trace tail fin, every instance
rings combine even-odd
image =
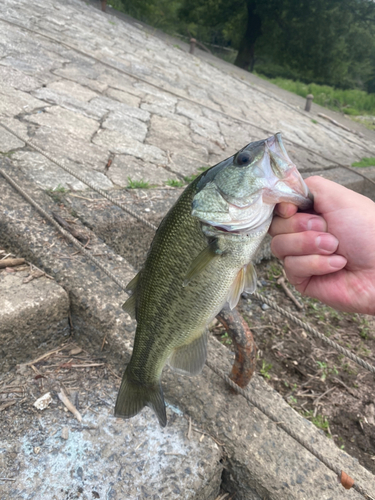
[[[144,406],[148,406],[154,411],[158,418],[159,422],[162,427],[165,427],[167,422],[165,404],[162,389],[160,383],[152,386],[145,386],[131,379],[127,369],[123,376],[115,407],[115,417],[131,418],[140,412]]]

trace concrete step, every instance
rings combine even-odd
[[[69,313],[69,299],[66,291],[53,280],[41,275],[41,273],[29,266],[23,266],[0,270],[0,358],[0,373],[5,371],[19,363],[23,363],[31,357],[36,358],[39,353],[61,344],[64,339],[71,334],[68,317]]]

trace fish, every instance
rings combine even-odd
[[[154,236],[143,267],[127,286],[130,296],[123,306],[124,310],[137,320],[137,324],[132,355],[123,375],[115,406],[115,417],[132,418],[147,405],[154,411],[162,428],[167,422],[165,403],[161,384],[162,368],[167,364],[180,374],[197,375],[202,371],[207,355],[208,325],[226,304],[233,310],[243,292],[253,293],[257,285],[256,272],[252,261],[271,224],[275,205],[282,201],[294,203],[303,211],[312,207],[312,197],[297,168],[289,157],[283,144],[281,134],[276,134],[266,139],[250,143],[232,156],[205,171],[189,184],[161,222]]]

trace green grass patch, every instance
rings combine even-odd
[[[305,98],[309,94],[313,94],[314,98],[313,102],[330,109],[354,116],[362,115],[366,114],[369,115],[375,114],[375,94],[370,94],[364,91],[356,89],[346,89],[348,90],[339,89],[326,85],[321,85],[313,83],[307,84],[297,80],[293,80],[279,77],[273,78],[269,78],[259,74],[259,76],[273,83],[279,87]]]
[[[220,336],[220,340],[222,344],[227,345],[232,345],[232,340],[229,336],[227,332],[225,332]]]
[[[270,371],[272,368],[272,364],[268,364],[263,358],[262,362],[262,366],[260,369],[260,375],[267,379],[269,379],[271,378]]]
[[[352,167],[364,167],[375,166],[375,158],[373,157],[365,157],[360,160],[360,161],[352,163]]]
[[[314,411],[310,410],[303,413],[304,417],[309,420],[317,427],[325,432],[330,436],[329,431],[329,423],[327,417],[326,417],[322,415],[318,414],[314,417],[313,415]]]
[[[151,187],[150,183],[147,181],[145,181],[142,179],[138,181],[136,180],[132,180],[129,176],[128,178],[128,183],[127,188],[130,189],[147,189]]]
[[[181,180],[169,179],[166,181],[166,185],[173,187],[179,188],[185,186],[186,183],[183,181]]]
[[[45,191],[56,203],[60,203],[63,201],[62,198],[63,195],[69,192],[69,189],[66,188],[60,184],[58,186],[52,189],[46,189]]]

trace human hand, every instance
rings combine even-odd
[[[297,208],[290,204],[282,203],[277,205],[274,218],[269,231],[272,237],[271,249],[274,255],[284,261],[285,271],[289,281],[303,294],[315,298],[332,307],[342,311],[375,314],[375,203],[368,198],[324,178],[316,176],[306,179],[306,183],[314,196],[314,213],[296,213]]]

